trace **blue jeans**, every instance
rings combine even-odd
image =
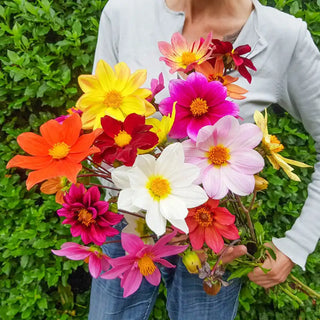
[[[170,268],[161,267],[161,272],[167,288],[167,308],[169,316],[171,320],[193,320],[197,319],[208,320],[233,320],[236,315],[238,304],[238,297],[241,286],[241,279],[235,279],[231,281],[229,286],[221,288],[220,292],[215,296],[210,296],[205,293],[202,286],[202,280],[197,275],[191,274],[187,271],[179,256],[174,256],[169,259],[171,263],[177,264],[176,268]],[[99,278],[92,281],[90,304],[89,320],[147,320],[152,310],[157,297],[158,287],[153,286],[144,279],[138,291],[126,298],[122,298],[123,292],[119,279],[109,280]],[[125,254],[119,242],[106,245],[102,247],[105,253],[114,258]],[[120,239],[119,235],[112,239]]]

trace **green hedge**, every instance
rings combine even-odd
[[[21,132],[38,130],[40,124],[61,113],[68,107],[72,107],[80,94],[77,79],[78,75],[91,72],[100,14],[107,0],[29,0],[7,0],[0,3],[0,120],[0,220],[1,228],[0,235],[1,261],[0,278],[0,319],[87,319],[90,279],[80,263],[54,256],[50,251],[51,248],[59,248],[62,242],[71,240],[69,228],[62,225],[55,211],[58,207],[51,197],[40,194],[39,189],[33,188],[29,193],[25,189],[25,174],[23,170],[5,170],[6,162],[20,151],[15,139]],[[310,170],[301,170],[297,173],[302,177],[303,183],[298,183],[277,178],[272,168],[265,174],[275,187],[264,193],[261,208],[257,213],[264,224],[269,236],[274,235],[281,236],[298,215],[306,194],[306,186],[310,178]],[[244,285],[241,297],[238,319],[320,319],[319,311],[308,301],[305,308],[294,308],[282,297],[276,301],[267,297],[261,289],[252,284]],[[314,164],[315,158],[313,142],[298,124],[287,115],[271,116],[272,127],[276,128],[275,132],[286,145],[290,157]],[[269,4],[296,15],[306,20],[317,44],[320,43],[320,22],[319,13],[320,1],[297,1],[287,0],[265,1]],[[308,258],[307,272],[303,273],[296,267],[295,273],[306,282],[319,290],[320,286],[316,271],[320,264],[320,254],[318,250]],[[167,319],[165,308],[165,289],[161,287],[160,294],[150,319]]]

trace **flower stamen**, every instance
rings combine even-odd
[[[202,115],[207,113],[208,109],[207,101],[201,98],[197,98],[193,100],[190,106],[190,110],[192,114],[194,117],[198,117],[202,116]]]
[[[70,148],[71,147],[64,142],[60,142],[55,144],[54,144],[52,148],[50,148],[48,152],[50,156],[52,156],[53,159],[62,159],[66,157],[69,154]]]
[[[155,272],[156,268],[156,267],[151,257],[145,254],[143,257],[138,260],[138,265],[140,272],[143,276],[147,276],[151,275]]]
[[[146,187],[149,191],[150,195],[156,200],[158,201],[167,197],[171,192],[171,188],[170,184],[168,180],[160,176],[152,176],[154,177],[150,177],[148,182],[147,183]]]
[[[230,158],[230,156],[229,149],[225,147],[222,145],[218,145],[210,148],[207,154],[209,163],[219,166],[227,164],[227,162]]]
[[[78,221],[85,225],[87,227],[93,223],[97,222],[93,219],[92,215],[89,211],[84,208],[82,208],[78,213],[78,218],[77,216]]]
[[[117,108],[121,107],[123,99],[121,93],[115,90],[110,90],[112,91],[107,92],[106,96],[105,94],[104,104],[108,106],[106,107]]]
[[[115,143],[121,148],[127,145],[131,142],[132,138],[130,134],[129,134],[124,130],[120,130],[120,131],[114,138]]]
[[[197,210],[195,216],[194,214],[194,219],[197,221],[199,225],[203,227],[207,227],[212,225],[213,218],[211,212],[207,208],[203,207]]]
[[[197,61],[196,54],[192,52],[183,52],[181,56],[181,63],[186,67],[193,63]]]

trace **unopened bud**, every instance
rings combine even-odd
[[[257,175],[254,175],[255,181],[255,191],[259,191],[267,189],[268,185],[268,181],[265,179]]]
[[[193,274],[197,274],[202,266],[200,259],[197,253],[193,251],[189,251],[183,255],[182,261],[184,264],[189,273]]]

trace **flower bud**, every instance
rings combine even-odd
[[[268,181],[265,179],[257,175],[254,175],[255,181],[255,191],[259,191],[267,189],[268,185]]]
[[[182,261],[184,264],[189,273],[193,274],[197,274],[202,266],[201,262],[199,257],[195,251],[188,251],[190,252],[186,252],[183,256]]]

